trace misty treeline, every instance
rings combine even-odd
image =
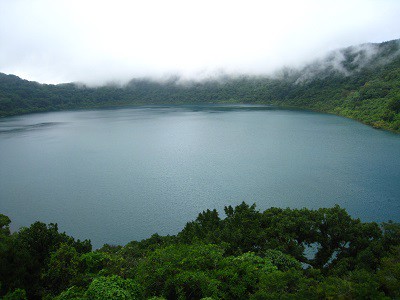
[[[37,222],[12,234],[9,229],[10,219],[0,214],[0,298],[5,299],[167,299],[391,299],[400,297],[400,224],[391,222],[383,223],[365,223],[351,217],[344,209],[337,206],[315,210],[270,208],[262,212],[244,202],[235,207],[225,207],[223,217],[215,210],[202,211],[194,221],[188,222],[181,232],[172,236],[161,236],[157,234],[139,242],[133,241],[124,246],[108,245],[93,251],[89,240],[80,241],[58,231],[57,225]]]
[[[168,80],[160,81],[149,79],[135,79],[124,85],[111,84],[98,87],[89,87],[83,84],[68,84],[50,85],[27,81],[13,75],[0,74],[0,116],[7,116],[24,113],[70,109],[133,105],[168,104],[238,103],[271,104],[284,107],[293,107],[337,114],[358,120],[375,127],[400,132],[400,39],[379,44],[369,44],[351,47],[335,51],[324,58],[299,69],[284,68],[272,76],[229,76],[199,81],[183,81],[178,77],[172,77]]]

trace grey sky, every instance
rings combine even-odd
[[[98,84],[114,80],[122,82],[134,77],[151,76],[160,77],[178,73],[189,78],[199,78],[222,72],[261,74],[273,71],[283,66],[295,66],[321,56],[334,49],[367,42],[379,42],[400,38],[400,1],[396,0],[325,0],[292,1],[286,0],[272,1],[236,0],[172,0],[112,1],[0,0],[0,72],[15,74],[26,79],[47,83],[78,81]]]

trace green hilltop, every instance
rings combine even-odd
[[[292,107],[336,114],[354,119],[377,128],[400,132],[400,39],[376,44],[364,44],[334,51],[322,58],[297,69],[284,68],[270,76],[252,76],[248,75],[234,76],[225,76],[198,81],[184,81],[177,77],[172,77],[167,80],[159,81],[144,78],[132,80],[124,85],[111,84],[95,87],[74,83],[51,85],[27,81],[13,75],[0,74],[0,117],[26,113],[59,110],[131,105],[223,103],[245,103],[270,104],[282,107]]]

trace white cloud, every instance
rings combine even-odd
[[[25,78],[42,82],[82,81],[92,83],[100,83],[110,80],[127,80],[134,77],[181,73],[188,77],[208,74],[221,70],[228,72],[268,73],[284,65],[297,65],[307,60],[323,55],[336,48],[367,42],[378,42],[398,38],[400,2],[387,0],[375,1],[370,0],[302,1],[209,0],[195,1],[186,0],[102,1],[0,0],[0,72],[13,73]]]

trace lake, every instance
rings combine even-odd
[[[224,205],[236,205],[244,201],[257,204],[258,209],[263,210],[272,206],[298,208],[332,207],[335,203],[346,208],[351,215],[365,221],[400,221],[400,135],[374,129],[349,119],[331,115],[302,111],[276,109],[266,106],[226,105],[206,105],[202,106],[161,106],[92,110],[57,112],[25,115],[0,119],[0,212],[11,217],[13,231],[37,221],[58,223],[61,231],[80,239],[91,239],[95,248],[105,243],[120,244],[149,237],[152,233],[175,234],[203,210],[216,208],[222,213]]]

